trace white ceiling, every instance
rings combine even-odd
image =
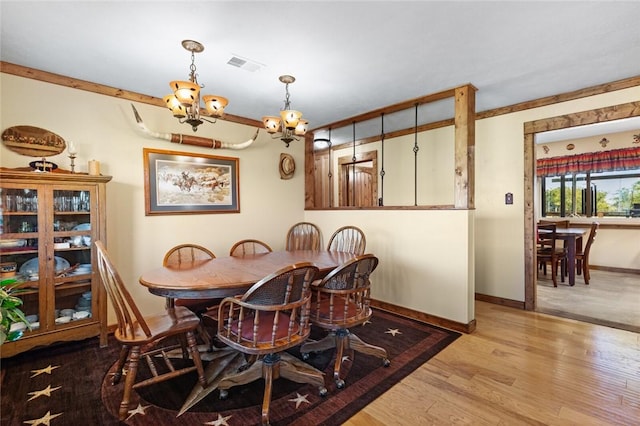
[[[275,115],[283,105],[284,87],[277,76],[290,73],[298,79],[290,88],[292,107],[303,112],[312,129],[382,107],[468,83],[477,87],[476,108],[478,112],[640,75],[640,1],[487,2],[483,1],[350,2],[346,1],[255,1],[0,1],[1,30],[0,60],[160,98],[169,92],[168,81],[187,78],[191,55],[180,46],[183,39],[195,39],[205,44],[205,51],[196,55],[196,64],[203,92],[229,97],[228,113],[257,120],[264,115]],[[449,118],[453,115],[452,103],[443,102],[419,108],[418,124]],[[412,110],[385,117],[385,132],[413,126],[416,113]],[[381,133],[379,119],[355,126],[357,139]],[[260,70],[252,72],[226,64],[233,55],[264,65]],[[353,139],[351,127],[331,132],[334,143]],[[315,137],[326,137],[326,133],[318,132]],[[192,132],[185,124],[185,133]]]

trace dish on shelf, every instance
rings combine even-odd
[[[71,230],[78,231],[86,231],[91,230],[91,224],[89,223],[82,223],[77,225]]]
[[[57,324],[65,324],[71,321],[72,318],[69,316],[61,316],[57,318],[56,317],[55,322]]]
[[[75,275],[88,274],[92,272],[92,268],[91,264],[80,264],[80,265],[76,267],[73,271],[71,271],[69,275]]]
[[[25,262],[21,265],[19,269],[19,273],[25,277],[29,277],[30,279],[34,280],[38,279],[39,270],[38,257],[35,257]],[[70,267],[69,262],[65,259],[61,257],[55,256],[55,266],[56,274]]]
[[[88,318],[90,315],[90,313],[88,311],[84,310],[85,311],[81,310],[76,312],[71,317],[75,320]]]
[[[4,239],[0,240],[0,248],[11,248],[22,247],[26,245],[27,240],[25,239]]]

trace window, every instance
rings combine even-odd
[[[579,173],[557,176],[547,176],[542,178],[542,215],[547,217],[594,216],[629,217],[640,217],[640,168],[633,170]]]

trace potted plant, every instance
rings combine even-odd
[[[15,287],[17,279],[7,279],[0,282],[0,346],[6,341],[12,341],[16,340],[22,336],[24,330],[11,330],[11,325],[15,323],[22,322],[30,328],[29,322],[27,320],[24,313],[20,308],[23,303],[21,299],[14,295],[21,291]]]

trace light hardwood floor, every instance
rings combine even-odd
[[[594,269],[591,273],[590,285],[585,285],[582,275],[577,277],[576,284],[572,287],[566,282],[558,282],[558,287],[553,287],[551,276],[540,274],[537,283],[537,311],[545,313],[627,330],[636,332],[640,332],[640,274],[623,273]]]
[[[406,378],[346,422],[346,426],[406,425],[441,425],[458,424],[481,425],[640,425],[640,334],[633,332],[476,301],[477,330],[462,336]]]

